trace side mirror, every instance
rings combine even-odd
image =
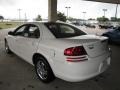
[[[14,35],[14,32],[10,31],[9,30],[8,35]]]

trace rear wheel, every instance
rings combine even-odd
[[[47,60],[42,57],[35,58],[37,59],[37,63],[36,61],[35,66],[36,73],[38,77],[42,82],[47,83],[52,82],[50,81],[54,80],[54,78],[55,78],[51,68],[50,67],[47,61],[45,61]]]
[[[5,41],[5,49],[6,53],[11,54],[11,50],[10,49],[7,41]]]

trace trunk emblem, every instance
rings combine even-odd
[[[94,47],[94,45],[89,45],[88,47],[89,49],[93,49]]]

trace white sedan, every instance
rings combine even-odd
[[[57,77],[70,82],[77,82],[81,81],[86,80],[95,76],[98,75],[106,70],[110,64],[110,59],[111,61],[110,54],[110,50],[108,46],[108,41],[107,37],[91,35],[88,35],[75,26],[64,23],[58,22],[30,22],[32,23],[27,23],[20,26],[16,29],[14,31],[10,31],[6,37],[5,38],[5,49],[7,53],[9,53],[14,52],[14,53],[22,58],[26,61],[35,66],[36,73],[40,80],[44,82],[45,83],[47,83],[51,81],[56,77]]]

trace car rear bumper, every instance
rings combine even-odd
[[[60,70],[58,70],[62,72],[59,72],[56,76],[66,81],[73,82],[77,82],[89,79],[90,78],[91,78],[100,74],[106,70],[110,64],[110,60],[111,60],[110,54],[105,54],[96,58],[91,58],[87,61],[81,62],[68,62],[63,65],[62,66]]]

